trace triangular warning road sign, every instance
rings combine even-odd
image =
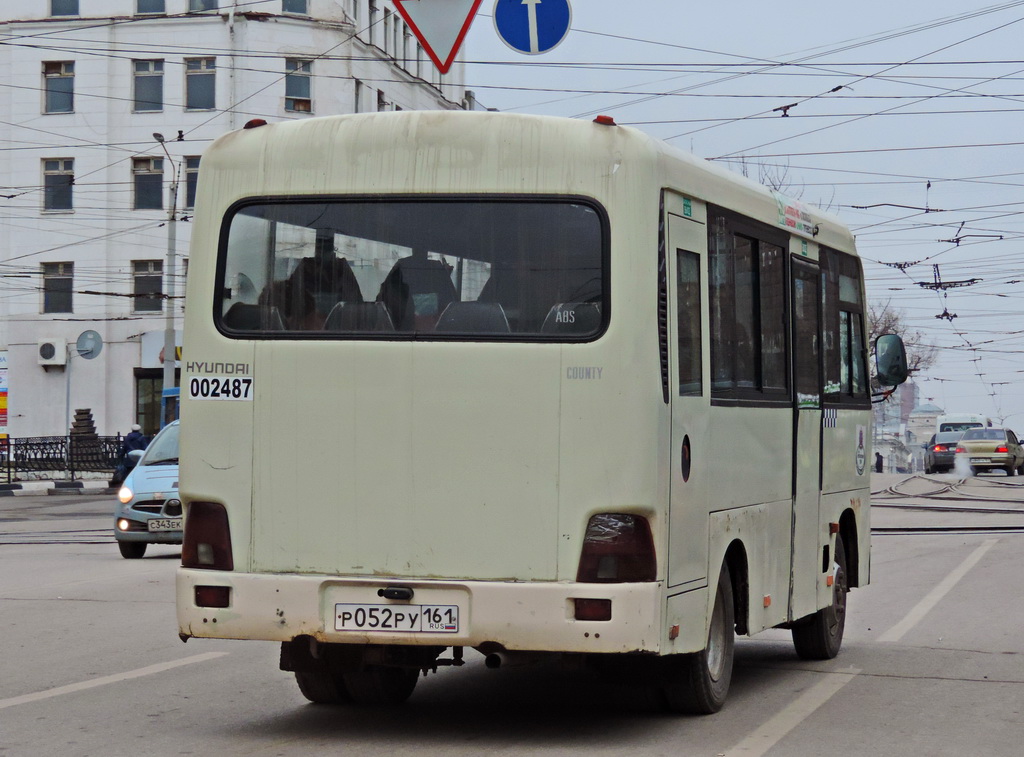
[[[447,73],[459,50],[482,0],[394,0],[395,6],[424,48],[430,58],[441,73]]]

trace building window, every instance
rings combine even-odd
[[[376,43],[378,16],[378,9],[376,0],[368,0],[369,18],[368,30],[369,32],[369,42],[371,45]]]
[[[377,90],[377,111],[380,112],[387,110],[387,102],[383,90]]]
[[[136,388],[136,422],[142,426],[143,433],[147,435],[153,435],[160,430],[160,410],[162,391],[162,369],[151,369],[135,368]]]
[[[74,111],[74,62],[65,61],[63,62],[43,62],[43,68],[45,101],[44,106],[44,113],[69,113]]]
[[[75,16],[79,15],[79,4],[78,0],[51,0],[50,5],[50,16]]]
[[[195,198],[197,186],[200,160],[200,157],[196,156],[185,157],[185,174],[186,190],[185,207],[192,210],[195,206]]]
[[[74,178],[74,159],[44,159],[43,163],[44,183],[44,210],[73,210],[72,189]]]
[[[134,88],[133,107],[136,112],[155,111],[163,111],[163,80],[164,60],[133,60],[134,74]]]
[[[285,111],[311,113],[311,61],[296,59],[286,59],[285,93],[286,97]]]
[[[69,262],[61,263],[42,263],[43,287],[43,313],[73,313],[72,304],[73,263]]]
[[[358,113],[362,112],[362,103],[365,86],[359,79],[354,79],[354,105],[353,112]]]
[[[186,110],[209,110],[215,108],[215,81],[216,77],[215,66],[215,58],[185,59],[186,71]]]
[[[133,174],[134,202],[133,209],[162,209],[163,159],[159,158],[133,158],[132,170]]]
[[[218,4],[217,0],[189,0],[189,12],[214,11],[218,9]]]
[[[285,13],[308,15],[308,4],[307,0],[282,0],[282,11]]]
[[[163,308],[163,265],[161,261],[133,261],[133,290],[134,312],[161,312]]]
[[[137,15],[150,14],[162,14],[166,12],[165,4],[165,0],[137,0],[136,11]]]

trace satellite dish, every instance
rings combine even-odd
[[[79,355],[83,358],[88,359],[92,359],[98,356],[102,350],[103,342],[101,335],[93,330],[88,330],[81,333],[76,342],[76,348]]]

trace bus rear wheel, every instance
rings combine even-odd
[[[303,696],[311,702],[318,704],[343,704],[350,703],[352,699],[347,690],[340,674],[331,672],[326,665],[313,670],[295,671],[295,679]]]
[[[410,697],[418,681],[419,670],[406,668],[375,665],[367,665],[363,670],[343,673],[344,686],[354,703],[365,705],[394,705],[403,703]]]
[[[828,607],[823,608],[792,627],[793,642],[798,656],[803,659],[821,660],[834,658],[840,650],[845,627],[847,594],[849,590],[845,549],[841,534],[837,534],[835,544],[835,559],[832,601]]]
[[[719,578],[706,647],[700,652],[683,655],[672,681],[664,686],[662,692],[667,709],[672,712],[695,714],[711,714],[719,711],[724,704],[730,687],[734,657],[735,635],[735,613],[731,577],[727,566],[723,565]]]

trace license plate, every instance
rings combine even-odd
[[[154,532],[177,531],[182,530],[182,518],[172,518],[170,519],[150,519],[147,523],[147,528],[149,532]]]
[[[366,631],[370,630],[400,632],[431,633],[459,633],[459,605],[392,605],[340,603],[335,605],[335,631]]]
[[[972,457],[971,460],[972,463],[990,463],[992,459],[988,458],[980,458]]]

